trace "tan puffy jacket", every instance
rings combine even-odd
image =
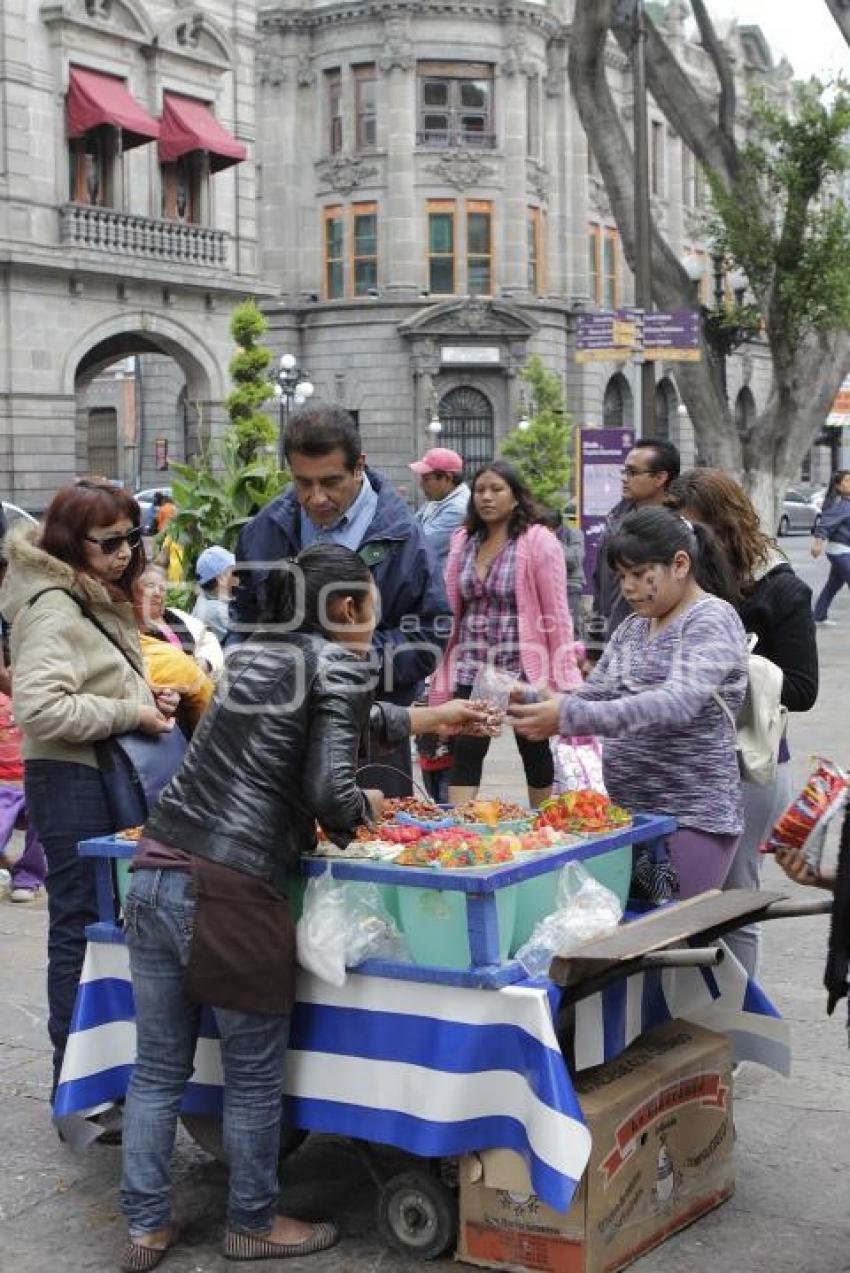
[[[6,538],[5,551],[9,565],[0,593],[0,610],[10,625],[14,715],[23,733],[23,759],[48,759],[76,762],[98,767],[93,742],[137,728],[141,706],[154,703],[145,678],[137,627],[130,603],[116,603],[102,584],[43,551],[36,544],[39,528],[29,527],[14,531]],[[61,591],[50,591],[33,602],[35,595],[48,587],[69,590],[79,596],[126,653],[126,658],[84,615],[75,601]]]

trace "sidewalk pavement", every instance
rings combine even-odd
[[[735,1085],[737,1188],[734,1199],[635,1264],[634,1273],[715,1273],[724,1268],[740,1273],[848,1273],[850,1269],[850,1214],[846,1183],[850,1174],[850,1066],[843,1004],[828,1020],[821,985],[828,921],[822,917],[766,924],[761,982],[793,1028],[794,1074],[789,1081],[747,1064]],[[15,906],[3,900],[0,904],[0,1135],[4,1173],[0,1210],[0,1268],[30,1273],[59,1268],[65,1273],[96,1273],[116,1267],[124,1232],[116,1204],[121,1150],[95,1145],[79,1156],[59,1144],[49,1122],[49,1066],[44,989],[45,902]],[[374,1222],[374,1186],[354,1147],[330,1138],[312,1137],[285,1167],[282,1183],[282,1209],[310,1218],[337,1216],[345,1235],[337,1250],[288,1263],[293,1273],[409,1273],[421,1266],[382,1247]],[[176,1217],[182,1228],[181,1242],[162,1267],[170,1273],[222,1273],[229,1265],[220,1254],[226,1180],[224,1171],[181,1133],[175,1159]],[[823,686],[816,710],[793,720],[791,738],[796,775],[803,777],[808,757],[817,749],[850,764],[850,717],[843,705],[850,669],[850,604],[845,593],[833,607],[838,627],[819,630]],[[513,744],[506,737],[493,746],[482,791],[522,799],[521,773]],[[790,554],[812,583],[822,578],[823,568],[802,558],[808,541],[790,540]],[[769,860],[765,868],[765,886],[813,897],[812,890],[795,888]]]

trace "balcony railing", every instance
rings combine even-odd
[[[454,130],[418,130],[417,135],[417,145],[445,148],[467,147],[471,148],[494,149],[496,145],[496,135],[492,133],[456,129]]]
[[[107,208],[71,203],[60,208],[61,243],[125,256],[188,265],[220,268],[226,266],[227,248],[227,234],[221,230],[172,220],[152,218]]]

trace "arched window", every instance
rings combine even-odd
[[[115,408],[91,408],[88,413],[87,436],[87,466],[90,474],[113,479],[119,478],[118,463],[118,435],[117,412]]]
[[[668,377],[664,377],[658,383],[656,389],[656,418],[653,436],[661,440],[670,440],[676,417],[679,399],[677,392],[672,382]]]
[[[463,457],[465,468],[471,472],[492,460],[494,449],[494,434],[493,411],[491,404],[485,395],[471,387],[461,387],[447,392],[440,401],[438,414],[443,428],[436,440],[437,445],[455,450]]]
[[[603,402],[603,422],[605,428],[614,429],[632,428],[633,420],[633,400],[630,386],[624,375],[618,371],[609,381],[606,387]]]
[[[743,386],[739,392],[735,401],[734,413],[735,427],[741,432],[748,430],[755,420],[757,412],[754,397],[749,387]]]

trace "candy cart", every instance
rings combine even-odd
[[[540,914],[551,908],[557,874],[568,862],[581,861],[609,884],[627,888],[633,845],[654,843],[675,829],[671,818],[638,814],[629,826],[577,837],[544,852],[523,853],[509,861],[454,871],[365,860],[303,858],[301,868],[305,880],[328,868],[337,879],[376,883],[410,941],[412,962],[367,961],[351,971],[339,990],[300,971],[286,1068],[284,1121],[288,1131],[333,1133],[364,1142],[364,1160],[378,1182],[377,1222],[385,1241],[409,1255],[434,1259],[453,1244],[458,1219],[449,1163],[460,1155],[489,1148],[511,1148],[524,1156],[536,1194],[557,1210],[567,1211],[590,1156],[590,1137],[571,1081],[575,1073],[613,1059],[646,1030],[678,1017],[729,1035],[735,1060],[750,1059],[788,1074],[790,1059],[787,1029],[763,993],[721,948],[702,949],[725,929],[779,904],[771,895],[713,895],[702,905],[670,906],[665,928],[654,915],[623,926],[609,938],[583,948],[583,961],[554,961],[552,978],[529,979],[513,954]],[[123,1097],[134,1058],[134,1010],[119,910],[122,878],[136,846],[119,836],[83,842],[79,852],[96,860],[100,919],[89,928],[85,964],[53,1115],[73,1144],[95,1136],[85,1117]],[[212,1016],[202,1018],[194,1069],[183,1108],[184,1122],[200,1143],[215,1148],[216,1119],[220,1116],[222,1075]],[[367,1143],[393,1146],[417,1156],[413,1167],[386,1179]]]

